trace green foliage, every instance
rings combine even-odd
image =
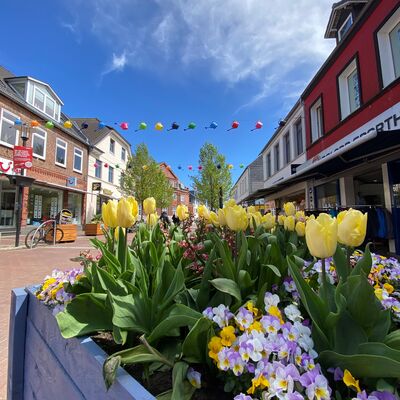
[[[146,145],[142,143],[136,146],[134,153],[128,160],[126,169],[121,176],[120,188],[125,195],[133,195],[141,205],[146,197],[154,197],[159,208],[167,207],[172,203],[173,190],[167,178],[156,161],[151,156]]]
[[[321,286],[316,293],[303,277],[293,257],[288,257],[289,269],[298,289],[302,302],[313,322],[313,335],[321,364],[326,368],[337,367],[350,370],[355,377],[362,378],[391,378],[400,376],[400,353],[399,349],[400,337],[397,331],[389,333],[391,327],[390,310],[384,310],[367,278],[370,271],[372,260],[368,245],[363,257],[359,261],[353,270],[351,269],[342,249],[338,246],[334,259],[337,267],[339,282],[336,286],[327,283],[323,292]]]
[[[200,202],[208,204],[211,209],[216,209],[219,204],[219,193],[221,187],[224,201],[229,198],[229,194],[232,184],[231,173],[227,163],[226,164],[225,156],[218,152],[218,149],[213,144],[205,143],[200,150],[199,159],[199,164],[202,168],[197,175],[191,177],[194,185],[197,189],[197,194]]]

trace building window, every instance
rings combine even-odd
[[[175,193],[173,193],[173,199],[176,200],[177,200],[177,194]]]
[[[38,109],[59,122],[59,105],[50,97],[37,87],[35,86],[34,90],[34,94],[33,105]]]
[[[102,177],[102,161],[101,161],[97,159],[96,160],[95,173],[95,177],[99,178],[100,180]]]
[[[301,118],[295,123],[294,128],[295,132],[296,157],[302,154],[303,152],[303,142],[302,123]]]
[[[289,164],[291,160],[291,155],[290,140],[290,136],[289,131],[284,137],[284,141],[285,159],[285,164]]]
[[[340,103],[341,113],[341,119],[345,118],[359,108],[361,104],[359,73],[358,74],[356,59],[354,59],[345,69],[338,77],[338,82]]]
[[[353,19],[352,14],[351,12],[349,15],[338,30],[338,40],[341,41],[345,35],[349,30],[351,27],[353,23]]]
[[[124,161],[126,160],[126,149],[122,147],[121,150],[121,160]]]
[[[108,182],[113,183],[114,179],[114,168],[110,166],[109,165],[108,178]]]
[[[266,172],[267,178],[271,177],[272,173],[271,168],[271,153],[268,153],[266,157]]]
[[[82,150],[78,148],[74,148],[74,157],[73,170],[76,172],[82,173],[83,157],[83,152]]]
[[[61,139],[57,138],[56,141],[56,157],[55,164],[64,167],[66,167],[67,153],[67,143]]]
[[[46,157],[46,131],[43,130],[38,128],[34,128],[36,129],[32,134],[32,140],[33,156],[40,158],[44,160]]]
[[[280,148],[278,143],[277,145],[275,145],[274,149],[275,167],[275,172],[279,171],[280,167]]]
[[[44,111],[45,98],[45,94],[37,88],[35,86],[34,93],[34,106],[39,109],[39,110]]]
[[[180,195],[180,201],[183,202],[185,201],[185,196],[184,195]]]
[[[0,143],[8,147],[12,147],[17,144],[19,131],[16,128],[14,122],[18,117],[15,115],[3,109],[2,108],[1,121]]]
[[[311,116],[311,136],[312,142],[314,142],[323,136],[323,118],[322,101],[320,97],[314,104],[311,108],[310,112]]]
[[[112,139],[110,139],[110,149],[109,149],[112,154],[115,154],[115,141]]]
[[[377,39],[379,51],[383,87],[387,86],[396,79],[400,77],[400,6],[377,33]]]

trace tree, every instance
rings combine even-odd
[[[199,164],[203,168],[198,172],[198,176],[191,176],[193,183],[197,190],[197,195],[200,201],[208,204],[209,207],[214,210],[219,206],[220,191],[222,190],[222,199],[224,200],[228,199],[231,186],[232,186],[231,173],[223,154],[219,153],[217,148],[212,143],[205,143],[200,150],[199,159]]]
[[[159,208],[167,207],[172,203],[173,189],[159,165],[151,156],[146,145],[143,143],[137,145],[134,152],[127,162],[127,168],[121,176],[120,185],[120,189],[124,195],[131,195],[135,197],[138,202],[142,205],[144,199],[148,197],[154,197]]]

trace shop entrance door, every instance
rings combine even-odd
[[[399,160],[388,163],[388,170],[390,187],[391,191],[392,207],[392,212],[393,224],[394,236],[395,240],[396,254],[400,254],[400,160]]]
[[[0,190],[0,228],[11,227],[15,227],[15,214],[14,210],[15,206],[16,194],[15,190]]]

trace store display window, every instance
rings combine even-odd
[[[28,205],[28,210],[27,225],[38,225],[45,221],[56,218],[57,214],[62,208],[63,191],[55,189],[37,186],[33,185],[29,190]]]

